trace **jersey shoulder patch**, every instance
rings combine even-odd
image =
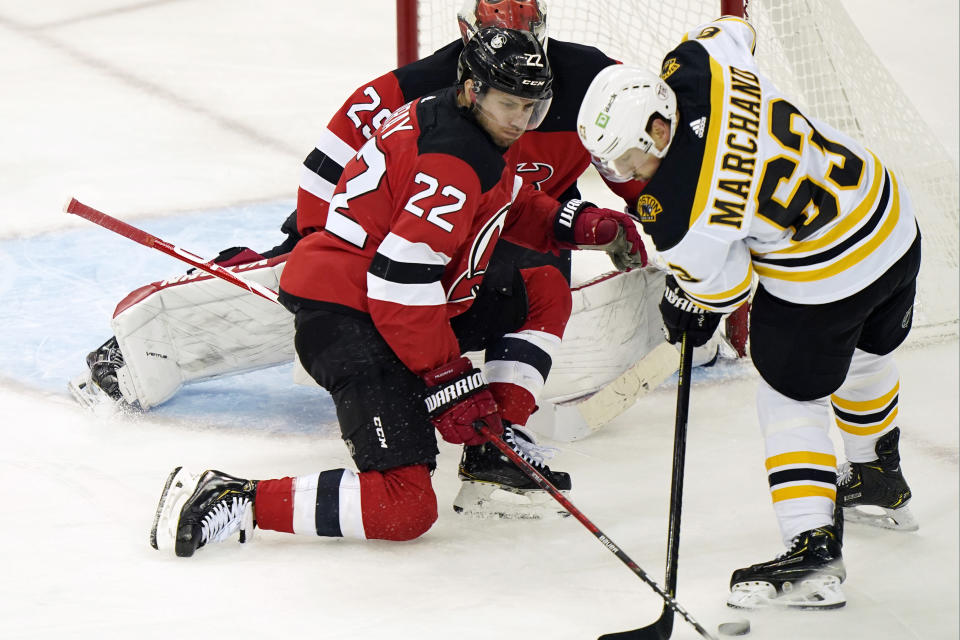
[[[663,59],[660,76],[678,95],[683,94],[686,102],[710,103],[711,69],[710,57],[705,48],[695,41],[686,41],[668,53]]]
[[[461,159],[473,169],[479,179],[482,193],[490,190],[501,180],[506,164],[502,152],[476,123],[466,116],[465,112],[456,105],[456,88],[451,87],[429,95],[417,103],[417,118],[421,131],[418,141],[418,153],[422,155],[430,153],[443,154]]]

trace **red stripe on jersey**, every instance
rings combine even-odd
[[[294,507],[293,492],[294,478],[290,477],[274,480],[263,480],[258,483],[255,499],[255,514],[258,527],[262,529],[293,533],[293,517]]]
[[[552,251],[556,252],[558,248],[554,230],[554,220],[560,205],[553,197],[535,190],[530,185],[524,184],[517,195],[511,207],[503,233],[505,239],[543,253]]]
[[[431,482],[430,472],[425,465],[411,465],[382,472],[372,471],[360,473],[361,503],[364,530],[368,539],[379,539],[397,541],[411,540],[425,533],[437,519],[437,501]]]
[[[536,408],[536,400],[532,394],[521,386],[509,383],[490,383],[489,388],[497,403],[501,418],[513,424],[524,425],[530,416]]]
[[[328,202],[301,188],[298,188],[297,203],[297,222],[298,230],[301,235],[305,236],[324,227],[326,220],[328,209]]]
[[[528,330],[547,332],[561,339],[572,311],[572,296],[566,280],[557,269],[550,267],[534,267],[520,270],[524,280],[528,299],[528,310],[527,319],[519,331]]]
[[[398,354],[406,366],[415,373],[421,374],[456,358],[461,355],[459,344],[449,322],[448,313],[455,307],[451,305],[414,307],[370,299],[369,304],[369,311],[376,325],[378,331],[394,352]]]

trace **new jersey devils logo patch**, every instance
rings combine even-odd
[[[549,164],[538,162],[522,162],[517,165],[517,174],[525,183],[529,184],[538,190],[543,190],[542,185],[554,175],[554,168]]]
[[[506,203],[496,214],[491,217],[476,235],[468,253],[467,269],[457,277],[450,287],[447,296],[448,302],[455,303],[466,301],[475,298],[496,244],[499,239],[504,226],[510,203]]]

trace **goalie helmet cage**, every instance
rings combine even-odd
[[[925,238],[914,325],[917,338],[956,336],[958,319],[958,213],[958,170],[936,136],[871,49],[839,2],[830,0],[716,0],[548,0],[548,36],[598,47],[612,58],[658,71],[662,56],[678,43],[683,33],[720,15],[745,15],[758,31],[757,56],[761,69],[800,109],[861,141],[889,165],[909,191]],[[460,37],[455,13],[462,3],[448,0],[397,0],[398,61],[401,65],[424,56]]]

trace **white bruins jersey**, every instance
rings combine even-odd
[[[699,305],[711,311],[730,312],[749,298],[754,272],[770,294],[794,303],[817,304],[843,299],[867,287],[907,252],[918,231],[907,193],[876,156],[850,137],[821,122],[806,117],[760,73],[753,55],[756,34],[744,20],[726,17],[688,32],[682,43],[664,58],[661,77],[675,90],[680,120],[668,153],[637,203],[638,213],[646,231],[687,294]]]

